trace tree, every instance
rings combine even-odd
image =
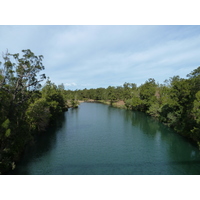
[[[49,106],[45,98],[41,98],[35,101],[35,102],[30,104],[26,112],[27,119],[30,129],[31,130],[44,131],[46,128],[49,122],[51,116]]]
[[[23,95],[27,90],[29,91],[33,91],[38,90],[41,86],[39,83],[45,79],[45,74],[43,74],[39,75],[40,79],[37,79],[38,73],[42,70],[44,70],[44,67],[42,63],[43,56],[42,55],[38,56],[35,56],[33,52],[32,53],[29,49],[27,50],[21,50],[24,54],[22,58],[19,58],[19,54],[10,54],[7,52],[4,56],[3,54],[4,63],[2,71],[1,69],[0,89],[2,89],[10,93],[12,93],[13,99],[13,100],[17,99],[19,93],[20,95],[21,93],[21,101],[17,103],[22,103],[26,100],[27,96]],[[14,62],[11,61],[14,59]]]
[[[0,172],[8,168],[13,165],[13,160],[17,160],[21,151],[22,151],[25,145],[31,138],[31,133],[27,131],[28,129],[28,123],[26,119],[26,111],[29,105],[29,101],[34,94],[34,92],[40,88],[41,86],[40,82],[46,78],[44,74],[39,74],[41,70],[44,70],[44,67],[42,63],[43,56],[35,56],[35,54],[29,50],[22,50],[23,54],[21,58],[18,53],[16,54],[11,54],[7,52],[1,56],[3,57],[3,62],[1,62],[0,77],[0,117],[1,115],[0,124]]]
[[[125,106],[130,109],[137,110],[142,110],[144,102],[144,101],[139,98],[138,96],[134,96],[134,97],[125,101]]]
[[[116,99],[117,101],[117,96],[115,92],[116,92],[115,89],[115,87],[111,86],[110,85],[107,89],[107,96],[110,101],[111,106]]]
[[[144,111],[147,110],[156,99],[155,92],[156,94],[156,88],[157,86],[154,79],[150,78],[149,80],[144,83],[144,84],[139,87],[140,95],[140,99],[143,100],[144,104],[146,105],[144,109]]]
[[[200,73],[200,66],[195,69],[189,74],[186,76],[189,77],[191,80],[191,78],[195,78],[199,77]]]
[[[196,96],[196,98],[193,103],[193,105],[192,114],[196,123],[195,124],[193,127],[193,129],[191,131],[192,135],[191,133],[191,138],[192,138],[198,141],[200,140],[200,91],[198,91],[195,96]],[[199,145],[200,147],[200,143],[198,143]]]
[[[59,85],[58,84],[58,88],[60,91],[64,91],[65,89],[65,87],[63,83]]]
[[[42,98],[44,98],[47,102],[48,105],[50,109],[50,112],[53,118],[55,118],[58,114],[67,109],[66,104],[64,98],[64,94],[63,90],[59,87],[58,87],[48,79],[45,85],[42,89],[41,94],[42,92]]]
[[[10,112],[8,117],[13,119],[17,117],[18,119],[18,117],[14,111],[20,110],[19,108],[29,99],[33,92],[33,91],[38,90],[41,86],[40,82],[44,80],[46,78],[44,74],[39,75],[39,79],[38,80],[38,75],[41,70],[44,70],[44,67],[42,63],[43,56],[35,56],[33,52],[32,53],[29,49],[27,50],[22,50],[23,54],[23,55],[20,59],[19,54],[11,54],[7,52],[6,53],[3,57],[4,61],[3,68],[1,71],[0,86],[0,90],[4,91],[10,94],[11,96],[10,105]]]

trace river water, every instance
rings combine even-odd
[[[157,175],[162,174],[166,175],[193,174],[200,174],[200,152],[198,148],[174,132],[172,130],[143,113],[115,108],[107,105],[96,103],[81,103],[78,109],[70,109],[66,112],[57,120],[57,124],[38,137],[36,142],[25,153],[21,161],[11,174],[48,175]]]

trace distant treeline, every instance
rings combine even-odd
[[[189,74],[188,74],[186,79],[175,76],[170,78],[163,83],[165,84],[160,84],[156,83],[154,79],[151,78],[143,84],[138,87],[133,83],[126,83],[122,86],[114,87],[110,86],[106,88],[88,89],[79,90],[73,91],[68,91],[68,93],[73,93],[76,98],[82,100],[92,99],[100,101],[110,101],[110,105],[117,101],[122,100],[125,102],[125,107],[128,109],[141,111],[146,113],[152,116],[162,122],[168,126],[173,128],[176,132],[196,142],[200,147],[200,66],[196,69]]]

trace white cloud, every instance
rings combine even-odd
[[[18,27],[6,26],[0,28],[0,37],[1,51],[5,51],[6,48],[11,49],[11,53],[16,53],[26,48],[30,48],[36,55],[44,55],[43,61],[45,68],[44,73],[56,84],[65,83],[66,87],[78,88],[84,87],[106,87],[112,84],[121,85],[125,82],[134,82],[138,84],[144,83],[149,78],[155,78],[155,80],[160,82],[174,75],[178,75],[183,76],[191,72],[194,68],[199,66],[200,60],[199,54],[200,50],[200,27],[196,26],[101,26],[22,26]]]
[[[66,83],[63,85],[68,86],[76,86],[78,84],[74,83]]]

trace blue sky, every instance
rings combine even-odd
[[[6,26],[0,25],[0,51],[5,52],[7,48],[10,53],[19,53],[24,49],[30,49],[37,55],[44,55],[43,63],[45,67],[44,73],[57,85],[63,83],[66,89],[76,89],[93,88],[113,86],[121,86],[124,82],[136,83],[138,86],[150,78],[154,78],[156,82],[163,83],[164,80],[176,75],[184,78],[189,73],[200,65],[200,26],[138,26],[134,25],[130,26],[99,26],[101,25],[93,26],[69,26],[65,25],[61,26],[58,25],[54,26]]]

